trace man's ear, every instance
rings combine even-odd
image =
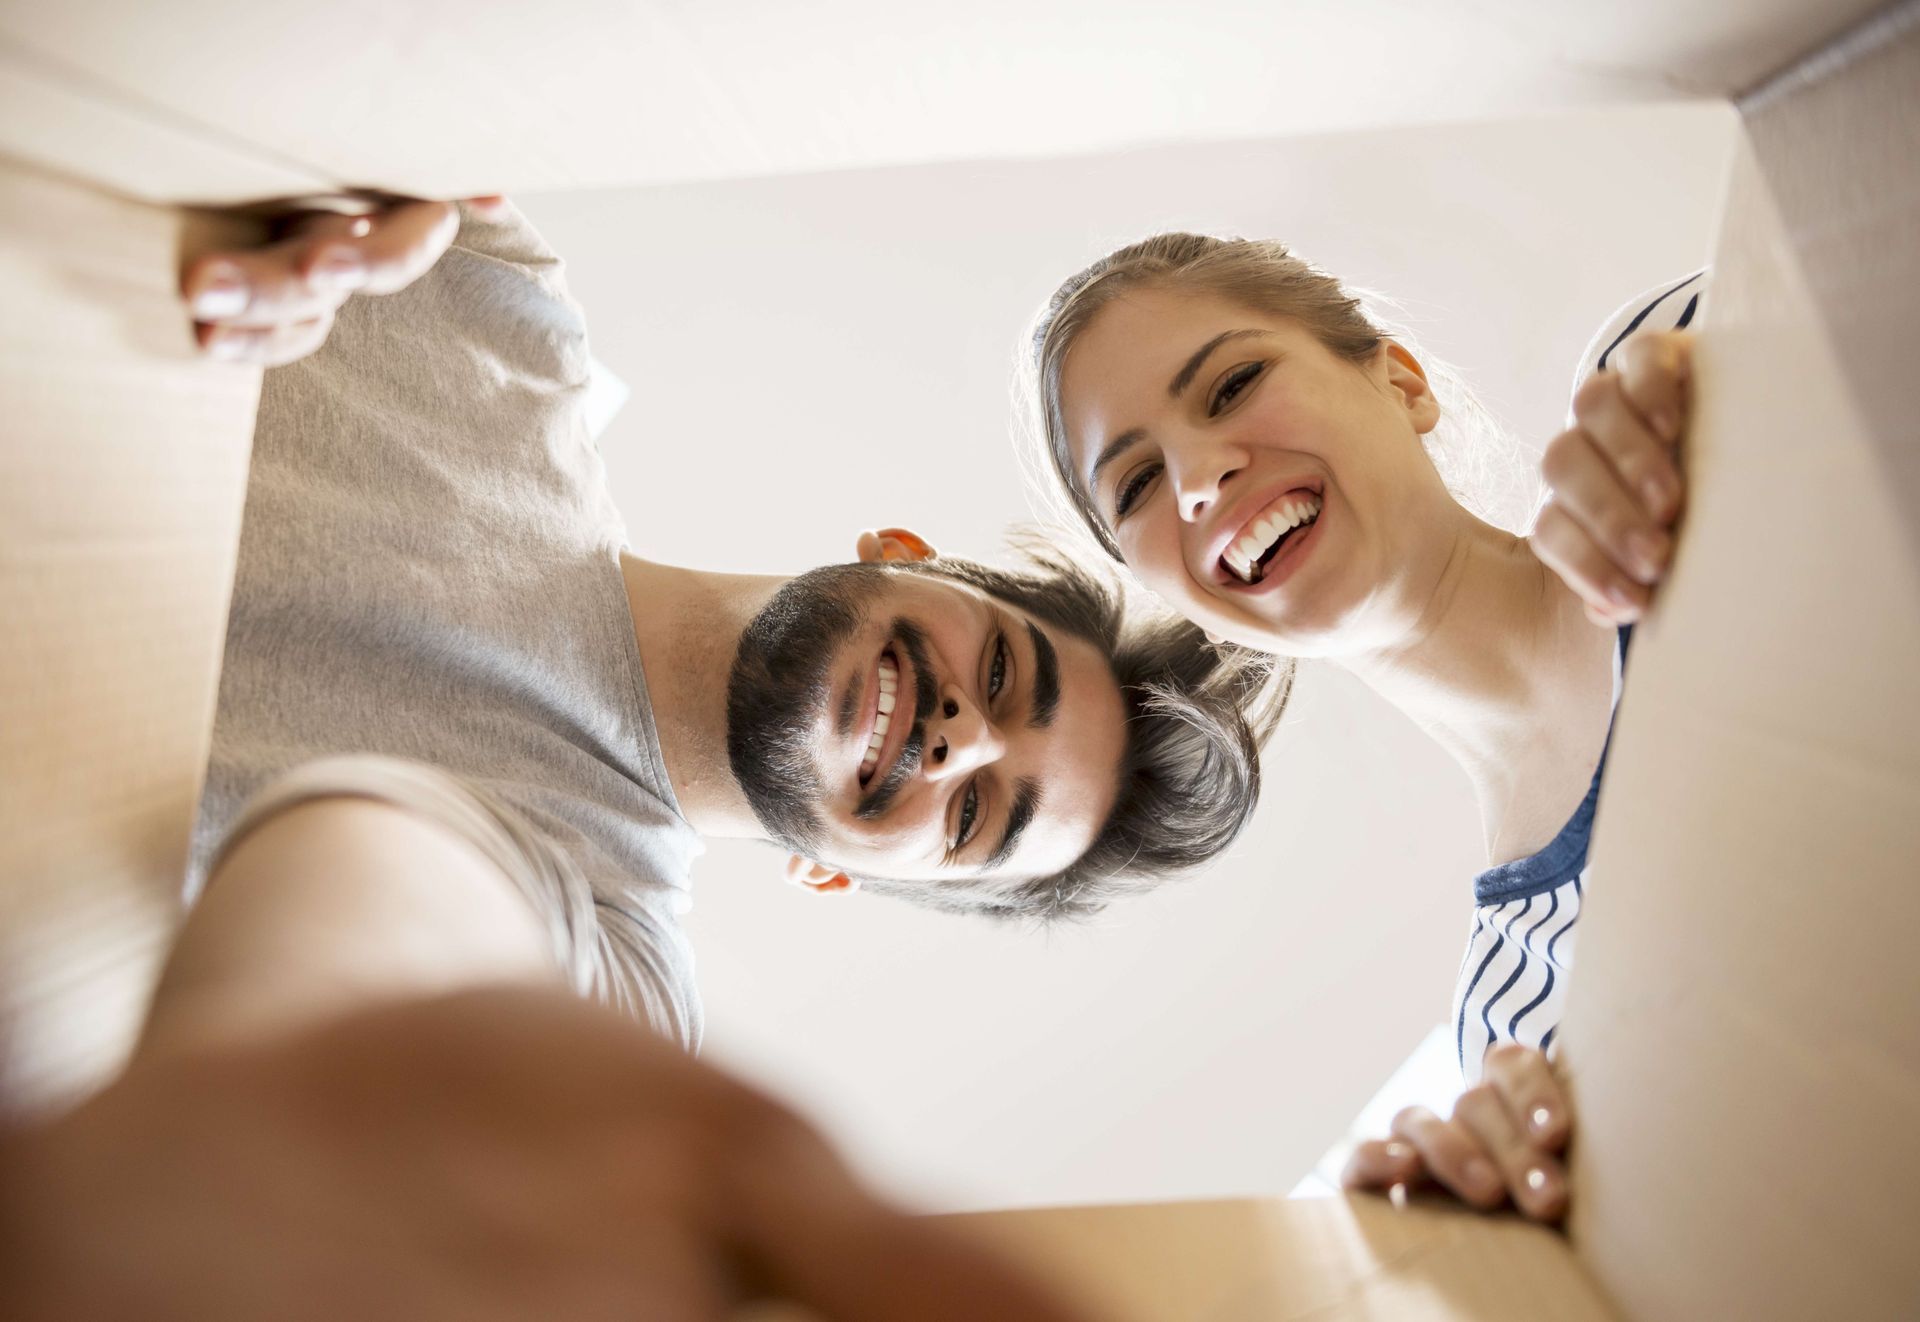
[[[785,866],[785,876],[789,883],[818,893],[851,892],[858,889],[858,882],[844,874],[799,855],[790,855]]]
[[[1423,367],[1407,347],[1386,339],[1383,343],[1388,386],[1398,391],[1407,408],[1416,431],[1421,434],[1431,431],[1439,420],[1440,410]]]
[[[935,549],[916,533],[902,528],[887,528],[861,533],[856,544],[856,555],[862,563],[932,560],[938,555]]]

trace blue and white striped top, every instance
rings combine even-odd
[[[1534,854],[1484,871],[1474,880],[1475,911],[1453,1003],[1452,1022],[1461,1074],[1469,1084],[1478,1080],[1485,1053],[1494,1043],[1512,1041],[1550,1051],[1561,1019],[1585,889],[1590,879],[1588,845],[1606,759],[1605,749],[1583,801],[1550,843]],[[1599,332],[1583,357],[1574,385],[1576,391],[1590,374],[1606,370],[1610,355],[1636,331],[1686,328],[1696,318],[1705,289],[1705,272],[1630,302]],[[1622,629],[1616,653],[1614,703],[1618,704],[1630,629]]]

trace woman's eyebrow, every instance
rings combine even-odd
[[[1145,428],[1135,427],[1122,433],[1107,444],[1098,457],[1090,470],[1088,486],[1097,488],[1101,472],[1131,446],[1146,438]]]
[[[1168,390],[1169,397],[1176,399],[1182,394],[1215,349],[1232,340],[1262,334],[1256,327],[1223,332],[1203,344],[1187,361],[1170,382]]]
[[[1186,362],[1171,380],[1168,391],[1169,397],[1177,399],[1191,383],[1214,350],[1231,341],[1266,333],[1258,328],[1242,328],[1223,332],[1207,341]],[[1119,434],[1104,447],[1089,471],[1088,488],[1098,487],[1101,472],[1128,449],[1146,437],[1146,429],[1135,426]]]

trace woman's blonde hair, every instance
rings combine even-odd
[[[1029,468],[1039,467],[1040,486],[1055,493],[1073,517],[1112,558],[1122,558],[1115,536],[1075,473],[1061,408],[1060,383],[1065,361],[1075,341],[1104,307],[1128,291],[1167,286],[1221,296],[1255,311],[1296,321],[1310,331],[1330,352],[1357,364],[1370,359],[1389,338],[1415,352],[1441,407],[1442,422],[1429,439],[1428,452],[1449,490],[1470,512],[1509,527],[1523,520],[1528,498],[1517,448],[1449,367],[1417,353],[1408,335],[1398,333],[1386,314],[1387,300],[1346,286],[1275,241],[1226,238],[1173,231],[1117,249],[1064,282],[1041,309],[1028,334],[1019,362],[1020,393],[1031,440],[1026,447]],[[1045,458],[1033,464],[1035,450]]]

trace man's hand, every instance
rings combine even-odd
[[[186,262],[181,274],[181,290],[195,324],[196,340],[205,352],[223,360],[274,367],[314,353],[324,341],[339,307],[355,293],[386,294],[404,288],[430,269],[450,244],[459,226],[456,206],[449,202],[395,200],[363,214],[311,210],[280,219],[266,242],[197,253]],[[471,198],[468,203],[485,214],[505,207],[502,197]]]
[[[827,1145],[791,1112],[639,1027],[559,991],[500,990],[390,1003],[294,1033],[144,1056],[105,1092],[61,1119],[0,1137],[0,1315],[26,1322],[115,1318],[391,1322],[515,1322],[522,1319],[720,1319],[747,1296],[789,1299],[846,1322],[903,1318],[1070,1322],[1075,1315],[946,1227],[898,1213],[866,1192]]]
[[[1502,1043],[1486,1055],[1483,1082],[1461,1094],[1448,1121],[1423,1107],[1409,1107],[1394,1118],[1391,1138],[1365,1142],[1356,1149],[1342,1177],[1350,1189],[1383,1191],[1437,1184],[1480,1210],[1495,1210],[1509,1201],[1531,1219],[1554,1223],[1565,1214],[1568,1200],[1567,1174],[1559,1158],[1571,1136],[1573,1116],[1567,1099],[1542,1052]]]
[[[1633,335],[1615,350],[1609,369],[1590,378],[1575,396],[1573,425],[1550,441],[1543,458],[1543,473],[1552,491],[1530,538],[1537,555],[1583,599],[1595,623],[1618,625],[1637,619],[1649,603],[1652,588],[1666,573],[1673,546],[1671,529],[1682,508],[1684,487],[1674,456],[1688,420],[1692,337],[1685,330]]]

